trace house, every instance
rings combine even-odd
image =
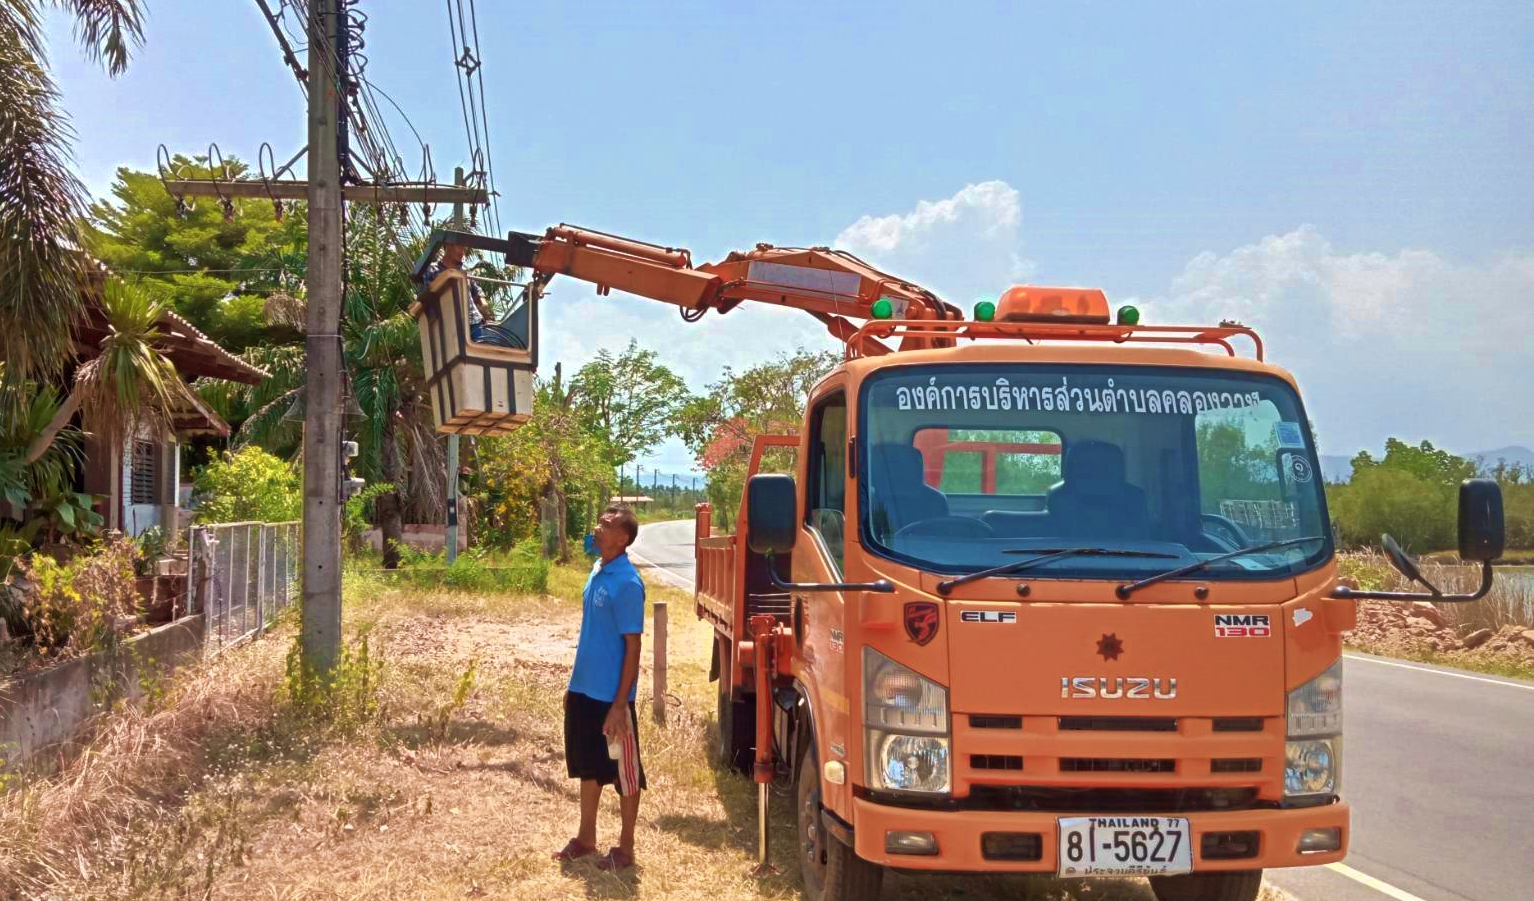
[[[180,531],[189,512],[181,507],[179,453],[182,440],[199,435],[229,436],[231,427],[193,395],[188,407],[173,412],[171,434],[154,434],[143,428],[123,447],[110,447],[92,433],[88,416],[82,424],[86,432],[81,490],[100,497],[96,508],[105,520],[104,527],[135,536],[157,525],[173,535]],[[168,311],[160,318],[158,345],[185,381],[206,377],[256,385],[268,374],[225,350],[178,315]],[[102,276],[87,280],[86,315],[75,340],[83,359],[93,354],[110,331],[98,302]]]

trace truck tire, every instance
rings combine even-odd
[[[858,857],[853,849],[824,829],[821,812],[821,788],[818,761],[812,737],[800,760],[797,770],[795,795],[798,823],[796,847],[807,901],[877,901],[882,889],[883,868]]]
[[[1255,901],[1261,889],[1263,870],[1254,870],[1187,874],[1174,876],[1151,877],[1149,881],[1157,901]]]
[[[719,728],[719,741],[717,751],[717,759],[720,765],[748,775],[752,772],[755,737],[754,702],[749,699],[738,701],[732,700],[730,686],[722,675],[718,683],[717,721]]]

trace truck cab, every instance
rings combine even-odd
[[[795,475],[752,474],[741,509],[742,536],[700,538],[699,593],[740,621],[768,608],[783,626],[766,674],[762,640],[742,653],[739,627],[720,629],[721,715],[727,756],[744,759],[755,678],[773,687],[773,744],[796,782],[801,864],[811,898],[877,898],[881,871],[1052,872],[1062,877],[1149,876],[1158,898],[1248,901],[1258,895],[1263,868],[1328,864],[1346,856],[1350,815],[1343,797],[1342,637],[1355,623],[1354,601],[1339,585],[1333,540],[1312,432],[1293,376],[1266,361],[1234,355],[1227,336],[1186,339],[1193,347],[1151,346],[1083,328],[1072,341],[1006,340],[1038,331],[997,327],[995,340],[849,359],[815,388],[808,402]],[[734,547],[735,599],[721,594],[719,549]]]

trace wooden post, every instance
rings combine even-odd
[[[666,718],[667,670],[667,625],[668,621],[667,602],[663,600],[656,600],[653,605],[654,633],[652,674],[653,678],[653,717],[657,723],[664,725]]]

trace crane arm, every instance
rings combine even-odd
[[[856,336],[859,327],[851,320],[873,319],[875,303],[887,300],[891,308],[884,318],[915,320],[962,320],[960,311],[925,288],[879,270],[851,254],[825,247],[782,248],[760,243],[751,251],[732,253],[719,262],[693,265],[690,252],[562,224],[539,235],[511,232],[505,240],[457,232],[435,231],[416,269],[418,278],[444,243],[503,253],[507,263],[532,270],[533,299],[554,275],[564,275],[594,284],[600,296],[614,289],[677,306],[689,322],[712,310],[724,314],[747,300],[804,310],[822,322],[833,336],[844,343],[857,342],[857,351],[867,356],[888,353],[890,348],[868,336]],[[903,340],[902,349],[950,344],[950,339],[929,336]]]

